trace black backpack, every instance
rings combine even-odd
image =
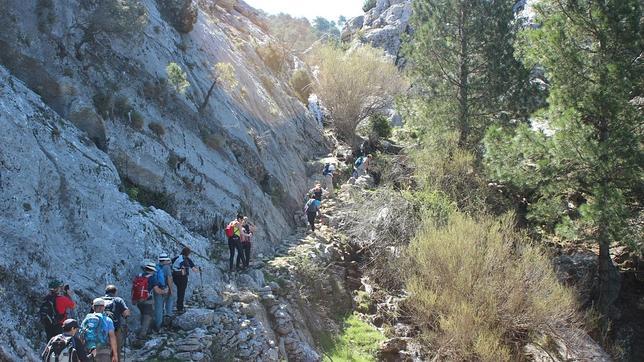
[[[116,329],[117,331],[120,325],[120,315],[116,315],[116,304],[113,297],[101,297],[101,299],[105,300],[105,308],[103,312],[103,314],[110,318],[113,322],[115,331]]]
[[[62,319],[62,315],[58,314],[55,308],[55,303],[56,295],[50,294],[45,296],[39,308],[39,318],[41,323],[45,326],[49,326],[54,325]]]
[[[42,355],[43,361],[46,362],[74,362],[79,360],[76,349],[74,348],[73,337],[60,334],[53,337],[48,343]]]
[[[322,174],[325,176],[327,176],[330,172],[330,163],[326,163],[323,170]]]

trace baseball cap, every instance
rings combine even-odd
[[[48,283],[49,289],[54,289],[60,287],[61,287],[65,284],[61,281],[56,279],[52,280]]]
[[[79,326],[78,322],[74,319],[67,319],[63,322],[62,327],[64,331],[69,331],[73,328],[79,328]]]
[[[95,298],[93,301],[92,305],[95,306],[105,306],[105,300],[101,298]]]

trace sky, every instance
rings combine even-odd
[[[318,16],[324,17],[330,20],[337,20],[340,15],[344,15],[348,19],[363,14],[362,8],[363,0],[244,0],[250,5],[258,9],[261,9],[270,14],[276,14],[282,12],[290,14],[297,17],[305,17],[312,19]]]

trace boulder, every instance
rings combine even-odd
[[[206,328],[214,324],[215,311],[207,309],[187,309],[183,314],[176,316],[172,323],[176,327],[186,331],[192,330],[196,328]]]
[[[105,126],[102,119],[95,111],[93,107],[79,100],[77,100],[72,103],[68,118],[76,127],[85,132],[90,139],[94,142],[99,149],[104,150],[107,148],[107,140]]]
[[[198,6],[191,0],[157,0],[158,8],[163,18],[175,28],[179,33],[189,33],[192,29],[197,20],[198,12]]]

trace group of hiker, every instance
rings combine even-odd
[[[226,226],[225,231],[228,240],[229,254],[229,271],[231,272],[244,270],[248,268],[250,264],[250,255],[252,239],[257,227],[249,221],[249,219],[241,214],[237,214],[236,219],[232,221]],[[236,254],[236,263],[235,260],[235,252]]]
[[[107,285],[103,296],[93,299],[90,312],[80,322],[72,317],[77,307],[71,296],[75,295],[69,286],[58,280],[52,280],[49,284],[49,292],[45,297],[40,307],[39,316],[46,333],[48,342],[42,354],[43,361],[52,362],[83,362],[87,361],[108,362],[119,362],[127,335],[127,318],[132,314],[123,298],[117,296],[117,288],[113,285]],[[136,305],[141,315],[141,326],[132,345],[142,346],[150,329],[160,330],[163,325],[168,325],[174,314],[174,296],[176,292],[176,313],[182,313],[184,309],[184,298],[190,271],[200,271],[190,259],[191,248],[185,246],[180,255],[172,259],[165,253],[159,254],[158,263],[148,261],[142,265],[142,272],[135,277],[132,283],[132,305]]]
[[[321,216],[320,210],[323,197],[333,197],[334,193],[334,185],[333,181],[334,173],[336,170],[335,165],[331,163],[326,163],[322,171],[323,183],[320,182],[316,182],[314,187],[308,191],[304,209],[311,232],[315,232],[315,221],[318,216]],[[352,183],[359,177],[367,174],[373,157],[371,154],[362,155],[356,158],[354,162],[352,176],[349,182]]]

